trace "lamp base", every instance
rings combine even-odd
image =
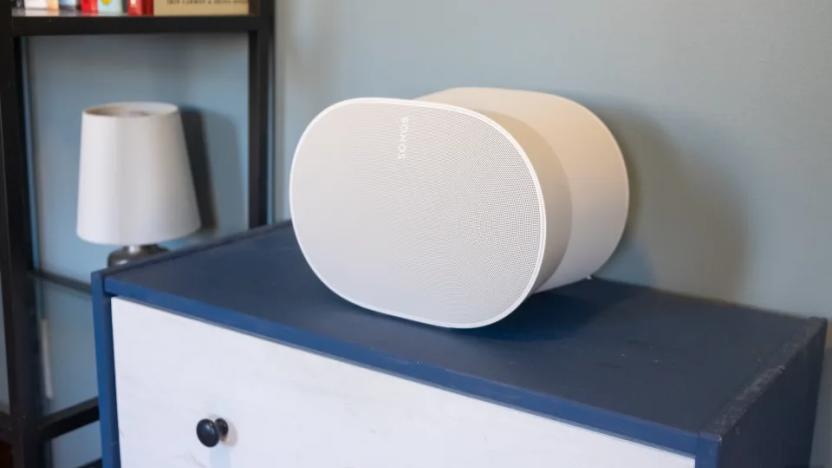
[[[168,251],[169,250],[156,244],[147,244],[149,245],[126,246],[110,253],[107,260],[107,266],[109,267],[121,265]]]

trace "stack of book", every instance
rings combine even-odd
[[[28,9],[49,10],[79,10],[86,13],[126,14],[133,15],[155,15],[159,16],[168,15],[244,15],[249,13],[248,0],[23,0],[24,8]]]

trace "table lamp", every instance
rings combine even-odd
[[[80,238],[93,243],[124,246],[108,255],[108,266],[122,264],[166,250],[156,244],[190,234],[199,228],[200,222],[195,193],[179,109],[173,104],[149,102],[127,102],[107,104],[86,109],[82,115],[81,148],[77,221],[77,232]]]

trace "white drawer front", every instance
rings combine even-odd
[[[617,467],[694,468],[692,458],[421,384],[116,298],[112,302],[115,368],[122,468],[255,468],[259,467],[300,468],[543,468],[604,468]],[[194,434],[197,421],[207,417],[223,417],[232,426],[225,442],[211,449],[201,445]]]

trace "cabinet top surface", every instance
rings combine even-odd
[[[691,453],[701,432],[718,435],[729,427],[726,416],[741,410],[751,395],[765,390],[765,377],[824,330],[823,320],[803,319],[721,303],[694,299],[604,280],[591,280],[535,295],[505,320],[478,330],[449,330],[413,323],[361,309],[331,293],[308,268],[289,225],[256,230],[212,246],[170,255],[149,262],[103,273],[105,291],[233,328],[466,393],[470,393],[541,414],[567,419]]]

